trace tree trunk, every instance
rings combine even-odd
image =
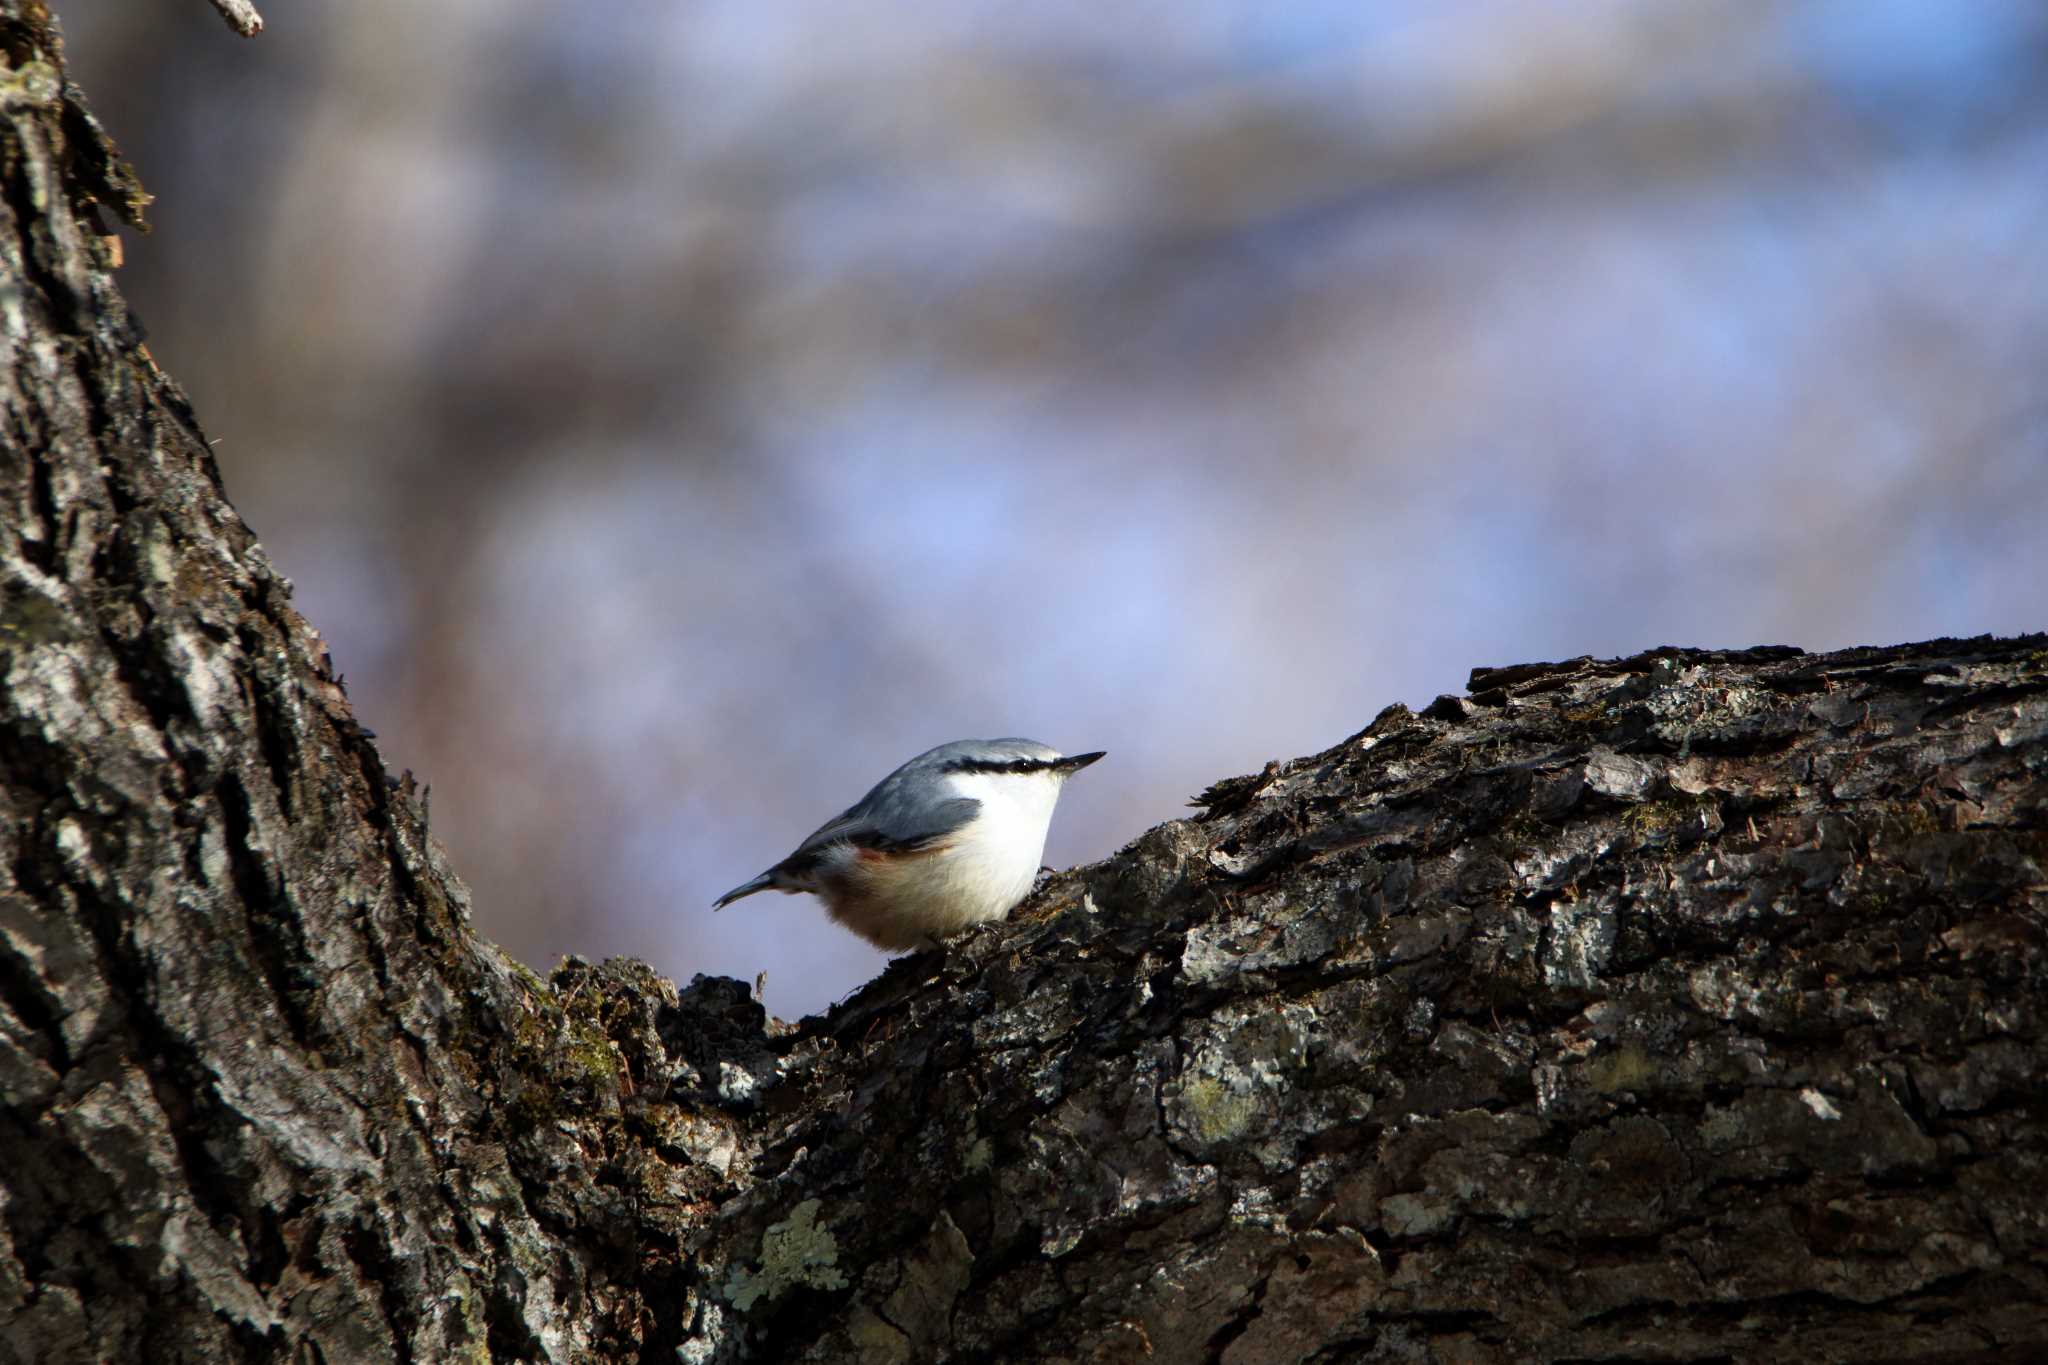
[[[0,0],[0,344],[6,348],[0,511],[0,1360],[1011,1360],[2040,1359],[2048,1350],[2048,874],[2048,636],[1840,652],[1660,650],[1634,659],[1488,670],[1417,715],[1397,706],[1330,751],[1211,787],[1197,817],[1156,827],[1112,860],[1057,877],[1006,923],[905,961],[825,1018],[769,1022],[741,983],[701,978],[681,993],[637,962],[564,963],[546,983],[477,938],[408,781],[389,778],[308,626],[230,506],[188,407],[137,341],[111,281],[96,205],[133,218],[143,199],[69,85],[42,5]]]

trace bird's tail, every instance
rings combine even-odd
[[[774,885],[773,872],[765,872],[723,894],[714,901],[712,908],[717,910],[734,901],[770,888]]]

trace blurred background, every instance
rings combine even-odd
[[[671,975],[766,973],[773,1011],[813,1012],[878,971],[882,959],[798,897],[707,908],[901,761],[941,740],[1016,734],[1111,755],[1068,789],[1047,852],[1055,866],[1109,855],[1212,780],[1335,743],[1389,704],[1460,690],[1470,667],[1675,645],[1828,647],[2048,627],[2048,7],[2035,0],[1650,0],[1584,6],[1472,0],[871,5],[853,3],[267,0],[265,35],[239,41],[202,0],[58,0],[75,77],[158,201],[122,275],[160,361],[193,395],[234,498],[324,635],[388,761],[431,783],[434,826],[473,889],[479,926],[529,963],[630,952]]]

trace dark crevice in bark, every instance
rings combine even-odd
[[[1244,1336],[1263,1312],[1274,1271],[1270,1266],[1260,1272],[1251,1287],[1249,1300],[1242,1308],[1211,1335],[1207,1344],[1208,1359],[1219,1361],[1232,1344]]]
[[[255,828],[250,796],[237,773],[228,773],[214,791],[224,818],[223,834],[235,893],[244,915],[252,955],[294,1040],[303,1048],[324,1056],[330,1043],[318,1021],[315,1005],[320,983],[303,935],[303,920],[286,887],[278,882],[274,863],[268,864],[249,843]]]
[[[71,1067],[70,1051],[59,1026],[63,1017],[60,1005],[32,964],[0,941],[0,1002],[32,1032],[26,1045],[31,1055],[38,1056],[60,1075]],[[0,905],[0,920],[6,916],[7,908]]]
[[[485,1306],[486,1318],[486,1344],[493,1360],[520,1360],[544,1358],[548,1353],[520,1316],[520,1307],[525,1299],[524,1281],[508,1247],[501,1243],[498,1247],[498,1274]]]
[[[133,637],[124,637],[109,630],[102,633],[116,676],[124,683],[131,698],[146,711],[156,732],[164,738],[166,750],[176,759],[181,752],[171,733],[174,721],[191,721],[187,697],[175,683],[176,675],[149,640],[150,612],[145,605],[141,609],[143,629]],[[178,795],[189,795],[195,788],[182,764],[174,761],[170,769],[179,779]]]
[[[275,1328],[263,1330],[246,1321],[232,1320],[228,1323],[239,1359],[261,1365],[285,1359],[285,1343],[281,1332]],[[172,1358],[184,1348],[173,1332],[167,1332],[160,1348],[163,1358]]]
[[[275,679],[264,675],[248,686],[256,728],[256,736],[282,816],[289,821],[293,816],[295,773],[300,763],[293,737],[294,729],[276,695],[281,684]],[[244,625],[237,632],[237,639],[245,655],[258,656],[265,652],[265,644],[255,631]]]
[[[24,557],[47,574],[55,569],[59,560],[62,524],[52,484],[52,460],[31,447],[27,453],[31,479],[31,508],[41,531],[40,538],[23,540]]]
[[[131,472],[122,461],[114,461],[103,468],[101,484],[118,524],[116,536],[110,543],[132,554],[135,546],[134,538],[140,530],[136,514],[147,509],[147,492],[135,485]],[[134,447],[138,456],[145,456],[156,448],[156,424],[146,412],[139,421],[131,415],[125,419],[116,416],[112,408],[122,398],[96,389],[91,418],[96,430],[113,448]],[[183,533],[173,520],[167,528],[181,540],[190,539],[189,533]]]
[[[0,52],[4,52],[9,66],[18,68],[42,57],[45,40],[43,27],[22,17],[10,14],[0,17]]]
[[[68,1210],[88,1208],[109,1193],[106,1181],[75,1153],[53,1148],[41,1141],[36,1129],[36,1116],[11,1105],[0,1109],[0,1157],[15,1178],[10,1181],[9,1199],[0,1210],[10,1245],[24,1276],[32,1283],[63,1283],[70,1279],[70,1269],[59,1263],[51,1241],[74,1216]]]
[[[685,1293],[696,1278],[671,1257],[664,1256],[645,1265],[636,1277],[643,1303],[638,1327],[642,1335],[639,1352],[634,1358],[638,1365],[675,1365],[684,1342],[687,1324],[678,1312],[656,1310],[655,1305],[679,1305],[685,1302]]]
[[[273,1205],[252,1206],[252,1219],[243,1229],[248,1255],[249,1278],[253,1284],[262,1289],[274,1288],[290,1263],[292,1251],[285,1234],[286,1227],[309,1212],[314,1205],[310,1194],[298,1192]]]
[[[383,1318],[390,1329],[389,1337],[396,1365],[410,1365],[414,1358],[410,1344],[412,1331],[417,1324],[417,1313],[403,1287],[410,1277],[402,1273],[397,1259],[385,1241],[382,1228],[354,1221],[341,1232],[341,1245],[364,1283],[376,1291]]]

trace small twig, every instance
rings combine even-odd
[[[248,0],[210,0],[214,7],[237,33],[244,37],[253,37],[260,33],[265,25],[262,17]]]

